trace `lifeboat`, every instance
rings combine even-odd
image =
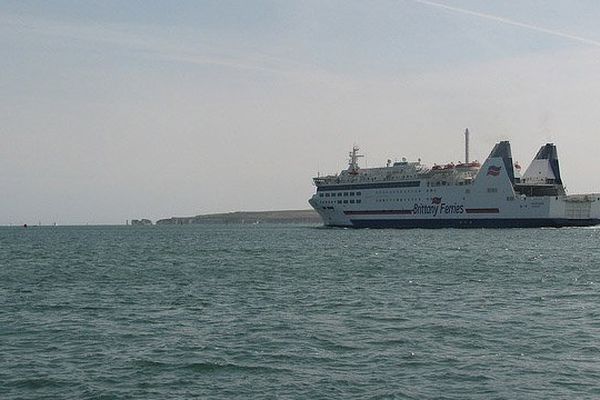
[[[479,162],[475,161],[474,162],[464,163],[460,163],[456,165],[456,168],[471,168],[480,167],[481,165]]]

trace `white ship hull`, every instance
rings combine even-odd
[[[449,179],[458,175],[454,172],[435,174],[431,172],[411,175],[414,179],[378,179],[370,177],[363,169],[363,178],[359,174],[326,181],[320,180],[316,192],[309,202],[322,218],[326,226],[366,228],[487,228],[588,226],[600,224],[600,194],[570,195],[555,193],[551,195],[526,195],[527,190],[540,192],[556,190],[556,185],[539,184],[519,187],[507,166],[506,157],[491,157],[472,174],[473,180]]]

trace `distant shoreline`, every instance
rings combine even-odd
[[[322,224],[322,220],[317,212],[311,209],[303,210],[254,211],[240,211],[221,213],[204,214],[187,217],[173,217],[160,219],[155,222],[145,218],[128,220],[127,225],[132,226],[175,225],[212,224],[242,224],[273,223],[288,224],[297,223]],[[25,224],[13,223],[11,224],[0,224],[0,227],[23,228],[55,227],[66,226],[124,226],[121,224],[107,223],[51,224]]]
[[[313,210],[282,210],[280,211],[241,211],[225,213],[207,214],[190,217],[174,217],[163,219],[156,221],[156,225],[180,225],[221,223],[240,224],[273,223],[323,223],[317,212]]]

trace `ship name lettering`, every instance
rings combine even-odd
[[[444,214],[464,214],[464,205],[460,204],[448,204],[444,203],[433,205],[425,204],[421,204],[415,203],[413,209],[413,215],[431,215],[434,217]]]

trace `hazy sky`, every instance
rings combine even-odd
[[[123,223],[126,219],[148,217],[152,219],[223,211],[309,208],[307,200],[313,193],[311,177],[345,168],[347,153],[354,142],[361,146],[369,166],[382,165],[386,159],[421,158],[427,163],[457,161],[463,157],[463,129],[468,126],[472,133],[472,155],[483,160],[498,139],[511,139],[514,157],[526,166],[543,142],[557,143],[564,179],[570,192],[600,191],[598,160],[600,141],[600,2],[593,0],[530,0],[508,1],[459,0],[311,1],[60,1],[0,1],[0,180],[2,192],[0,224],[41,223]]]

